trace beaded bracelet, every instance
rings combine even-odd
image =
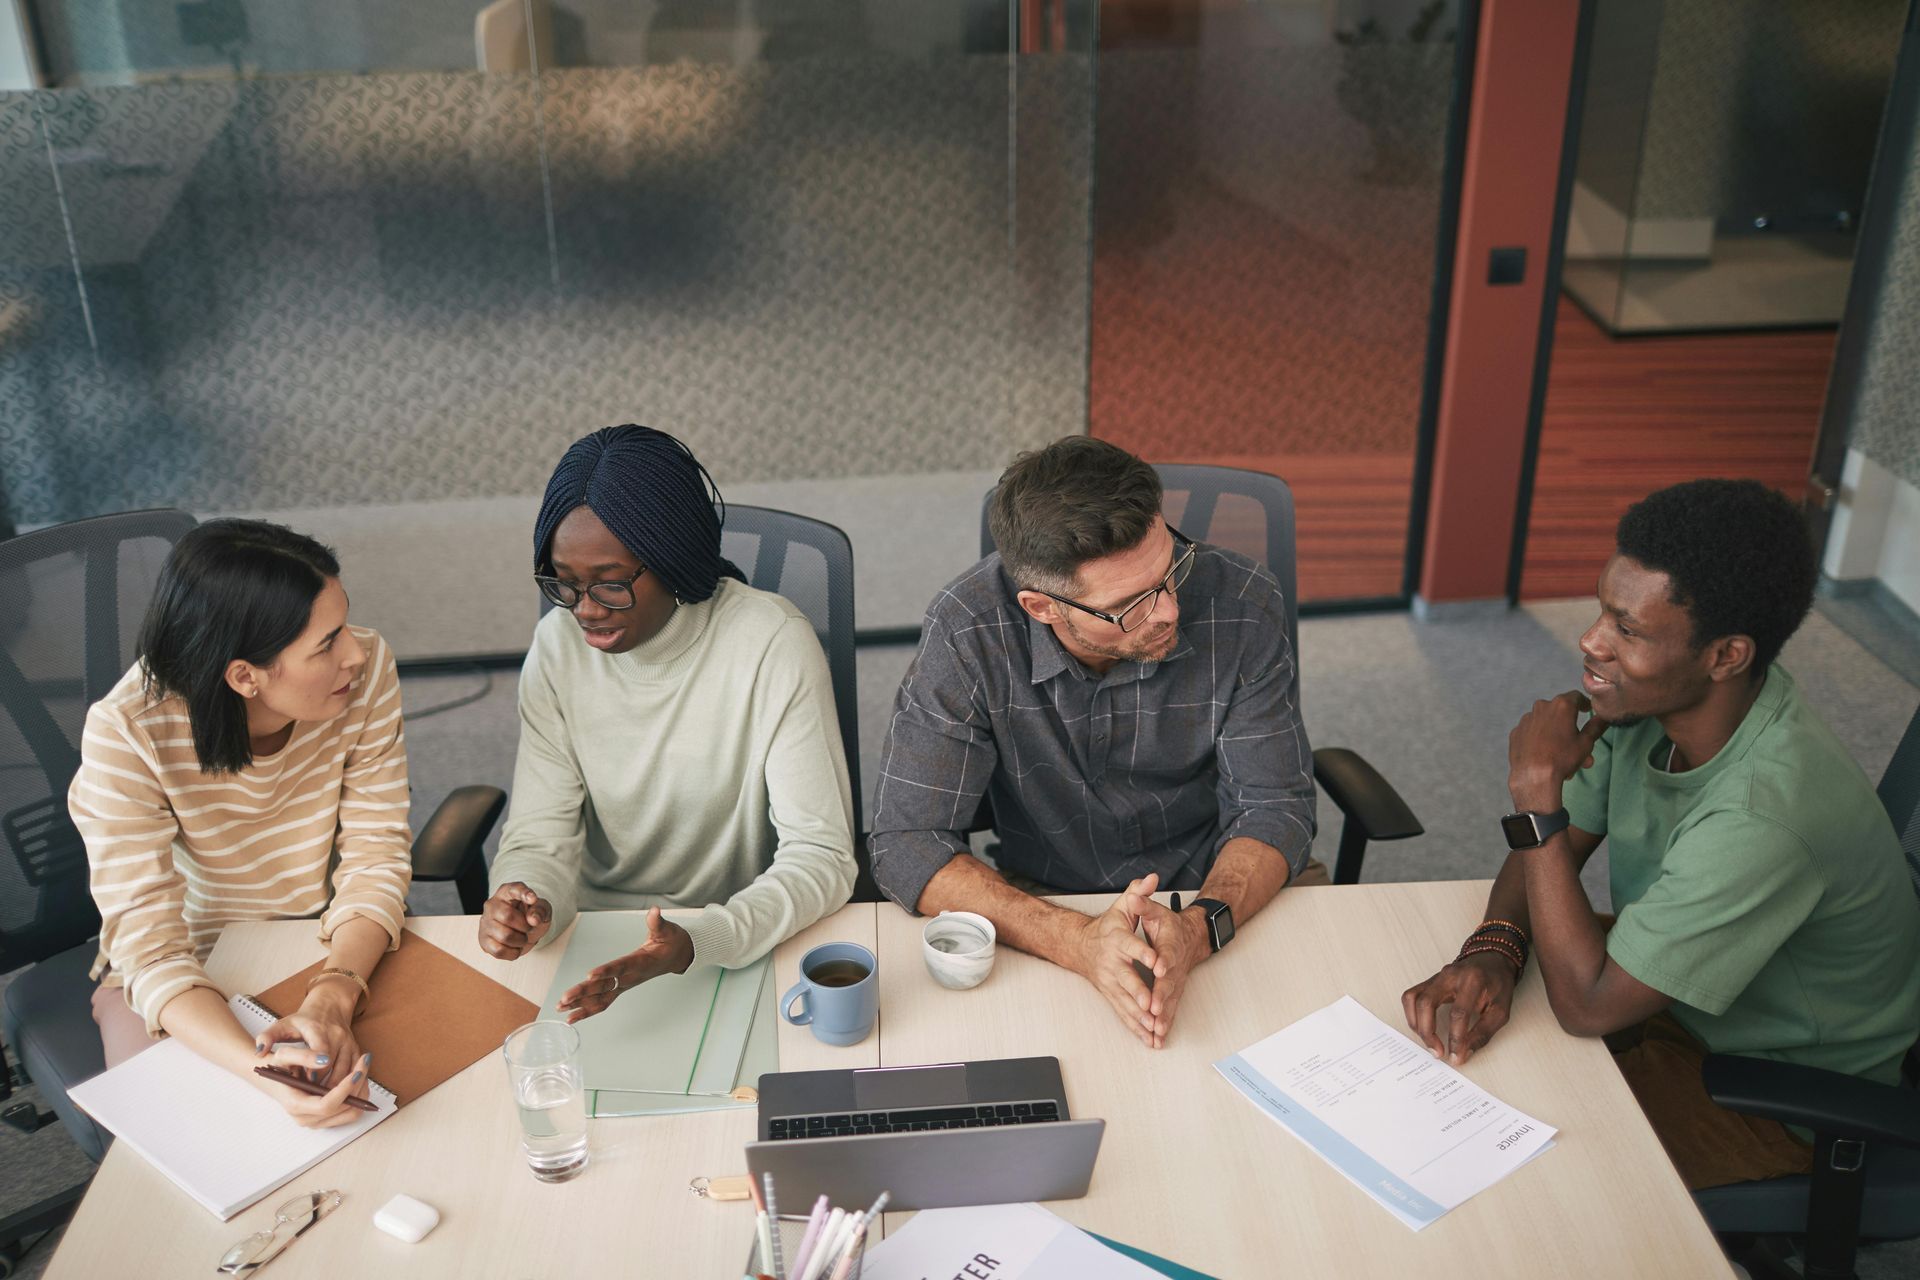
[[[1519,962],[1523,964],[1530,953],[1531,948],[1529,942],[1523,937],[1517,938],[1513,930],[1482,927],[1474,931],[1466,940],[1467,944],[1482,942],[1496,942],[1514,949],[1518,954]]]
[[[1494,929],[1509,932],[1516,936],[1523,945],[1530,946],[1531,940],[1527,932],[1519,926],[1510,921],[1490,918],[1482,922],[1475,930],[1476,934]]]
[[[1456,962],[1477,954],[1496,954],[1515,964],[1517,973],[1524,972],[1525,960],[1496,945],[1484,943],[1476,946],[1472,945],[1464,948],[1457,958]]]
[[[1503,937],[1491,935],[1475,935],[1469,937],[1462,945],[1462,954],[1469,948],[1497,948],[1511,955],[1517,963],[1523,964],[1528,954],[1528,949],[1520,946]]]

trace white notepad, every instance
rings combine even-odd
[[[175,1039],[167,1039],[68,1091],[72,1100],[221,1220],[229,1219],[368,1131],[393,1113],[396,1099],[377,1083],[370,1084],[370,1099],[379,1109],[350,1124],[318,1130],[301,1127],[264,1092],[203,1058]],[[276,1019],[247,996],[234,996],[228,1003],[247,1031],[257,1033]]]

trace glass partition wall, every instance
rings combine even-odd
[[[1203,3],[1199,0],[530,0],[123,3],[118,0],[0,0],[19,5],[35,35],[41,90],[0,93],[0,501],[21,528],[145,505],[281,517],[341,544],[359,612],[413,658],[522,648],[538,607],[521,574],[537,492],[568,441],[601,424],[642,420],[685,438],[733,498],[819,513],[850,528],[862,566],[862,625],[914,624],[931,591],[970,560],[980,494],[1015,452],[1088,427],[1157,458],[1262,465],[1294,480],[1303,504],[1302,577],[1308,599],[1398,593],[1427,328],[1457,6],[1408,0]],[[905,566],[901,601],[884,609],[866,574]],[[900,520],[936,513],[952,531],[901,540]],[[1366,573],[1319,571],[1364,542]],[[1357,542],[1313,541],[1350,517]]]
[[[1906,10],[1904,0],[1599,0],[1595,10],[1563,278],[1567,294],[1612,334],[1837,325],[1844,306],[1858,218]]]
[[[1206,5],[1104,0],[1097,72],[1090,430],[1156,460],[1213,463],[1270,472],[1287,479],[1296,497],[1301,599],[1309,602],[1400,597],[1404,584],[1442,212],[1447,135],[1464,7],[1456,0],[1220,0]]]

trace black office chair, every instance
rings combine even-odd
[[[1920,1232],[1920,1045],[1907,1054],[1901,1086],[1882,1085],[1815,1068],[1735,1055],[1709,1055],[1702,1069],[1708,1092],[1717,1104],[1814,1131],[1814,1173],[1708,1189],[1693,1194],[1709,1224],[1752,1274],[1822,1280],[1853,1277],[1858,1241],[1912,1239]],[[1900,836],[1916,893],[1920,893],[1920,713],[1915,712],[1877,790]],[[1780,1257],[1779,1236],[1802,1241],[1804,1272],[1794,1272]]]
[[[782,595],[808,615],[827,657],[850,782],[857,871],[853,902],[878,902],[882,898],[873,879],[863,831],[863,798],[859,756],[857,676],[854,636],[854,573],[851,543],[844,531],[823,521],[778,510],[729,503],[722,535],[722,554],[740,568],[752,586]]]
[[[14,1075],[5,1058],[7,1045],[19,1056],[24,1078],[38,1082],[52,1112],[15,1101],[5,1109],[7,1123],[30,1134],[60,1119],[84,1154],[96,1162],[103,1156],[109,1136],[66,1100],[64,1085],[97,1073],[103,1065],[98,1031],[89,1015],[90,967],[100,920],[89,890],[85,849],[66,809],[66,792],[80,761],[78,745],[86,708],[118,682],[162,559],[196,521],[184,512],[160,510],[101,517],[0,541],[0,788],[0,974],[33,965],[7,985],[0,1035],[0,1100],[11,1099]],[[87,1185],[84,1179],[0,1222],[0,1256],[17,1253],[20,1241],[64,1222]]]
[[[1242,469],[1196,464],[1154,464],[1164,488],[1163,511],[1169,523],[1191,538],[1238,552],[1262,564],[1277,579],[1286,603],[1288,638],[1298,661],[1298,618],[1294,504],[1289,487],[1278,477]],[[1314,779],[1343,813],[1344,821],[1332,877],[1335,884],[1358,883],[1368,842],[1403,839],[1424,834],[1423,826],[1394,788],[1360,755],[1343,747],[1325,747],[1314,750]],[[992,495],[990,490],[981,506],[981,555],[996,550],[987,521]],[[990,813],[984,807],[977,824],[990,821]]]
[[[79,745],[87,708],[123,676],[163,559],[196,521],[185,512],[160,510],[118,514],[64,524],[0,542],[0,790],[0,974],[20,969],[0,999],[0,1039],[14,1048],[28,1076],[39,1084],[53,1112],[10,1108],[7,1121],[32,1132],[59,1118],[84,1153],[98,1162],[110,1137],[68,1101],[65,1090],[104,1068],[99,1033],[90,1016],[91,968],[100,921],[89,890],[85,847],[67,811],[66,793],[80,762]],[[465,901],[476,882],[479,892],[470,912],[486,899],[481,845],[504,804],[505,793],[493,787],[466,787],[453,792],[423,828],[412,846],[417,878],[455,879]],[[35,1206],[42,1211],[24,1225],[11,1218],[0,1226],[0,1249],[61,1219],[60,1206]],[[0,1048],[0,1092],[11,1078]]]

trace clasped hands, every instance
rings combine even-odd
[[[640,948],[593,968],[582,981],[564,992],[557,1006],[571,1024],[606,1010],[620,994],[662,974],[685,972],[693,958],[692,940],[684,928],[664,918],[658,906],[647,910],[647,940]],[[522,882],[504,883],[485,904],[478,927],[481,948],[497,958],[513,961],[533,949],[549,932],[553,918],[552,906]]]
[[[1084,917],[1075,930],[1072,968],[1099,990],[1122,1023],[1147,1047],[1164,1048],[1185,986],[1194,967],[1212,953],[1204,922],[1196,909],[1177,913],[1151,899],[1159,884],[1156,873],[1137,879],[1100,915]],[[1151,986],[1142,976],[1143,971],[1152,975]]]

